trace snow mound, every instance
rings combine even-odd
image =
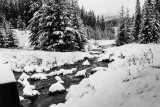
[[[77,68],[73,68],[71,69],[66,70],[64,69],[60,69],[59,71],[55,71],[51,72],[48,74],[46,75],[48,76],[62,75],[60,74],[66,75],[71,74],[77,70]]]
[[[36,51],[27,50],[9,49],[0,49],[1,53],[0,52],[0,57],[1,57],[3,62],[9,64],[9,68],[13,71],[21,72],[23,71],[27,73],[34,72],[39,72],[39,73],[43,72],[48,71],[53,68],[55,67],[59,67],[68,64],[66,65],[75,64],[73,63],[77,62],[81,60],[84,60],[84,58],[91,58],[95,56],[88,54],[90,53],[84,52],[54,52]]]
[[[71,74],[77,70],[77,68],[71,68],[73,69],[65,70],[63,71],[63,75]]]
[[[53,83],[49,89],[50,92],[55,93],[53,92],[58,92],[65,91],[65,90],[64,86],[60,83],[55,83],[54,85]]]
[[[81,70],[83,71],[78,71],[75,76],[77,77],[80,76],[86,76],[86,70]]]
[[[57,71],[52,71],[54,72],[50,72],[49,74],[46,75],[49,76],[53,76],[57,75]]]
[[[108,68],[104,67],[97,67],[91,70],[95,71],[107,71]]]
[[[160,71],[158,67],[156,67],[160,65],[160,45],[151,44],[147,45],[131,44],[123,46],[113,48],[109,48],[105,51],[107,56],[111,54],[113,55],[109,58],[116,60],[107,66],[109,67],[105,69],[96,69],[99,70],[88,78],[84,79],[79,85],[72,85],[69,89],[66,99],[67,101],[63,104],[58,104],[56,107],[159,107],[160,103]],[[55,106],[56,105],[51,106],[49,107],[55,107]],[[108,71],[110,72],[105,72]]]
[[[88,45],[85,47],[88,48],[88,50],[95,50],[95,49],[101,49],[102,47],[110,47],[111,45],[115,44],[115,40],[89,40],[88,42],[89,42]],[[101,47],[101,48],[100,48]]]
[[[25,73],[22,73],[20,77],[19,76],[19,80],[23,81],[25,79],[29,79],[31,77]]]
[[[26,86],[30,85],[30,84],[27,79],[21,80],[19,78],[18,82],[20,83],[24,86]]]
[[[58,76],[57,76],[54,78],[58,81],[62,81],[62,79]]]
[[[82,65],[86,66],[90,65],[89,61],[87,60],[85,61],[84,61]]]
[[[8,83],[12,82],[16,82],[16,80],[15,80],[13,72],[10,70],[8,65],[6,64],[2,64],[0,61],[0,84]]]
[[[41,68],[37,65],[27,65],[24,67],[24,71],[27,73],[34,72],[40,72],[38,73],[42,72]]]
[[[56,79],[58,83],[64,83],[64,82],[61,78],[60,76],[56,76],[55,79]]]
[[[19,97],[20,101],[24,100],[24,97],[20,96]]]
[[[38,80],[42,80],[47,79],[47,78],[46,74],[41,73],[38,73],[34,74],[30,77],[33,79]]]
[[[101,60],[106,59],[113,60],[117,60],[112,63],[108,65],[112,66],[115,67],[115,66],[119,67],[135,65],[144,65],[146,64],[153,65],[157,66],[155,65],[159,64],[160,58],[158,54],[159,54],[160,50],[158,48],[160,47],[159,45],[151,44],[147,45],[139,44],[128,44],[130,45],[126,45],[119,47],[109,48],[105,50],[106,52],[106,54],[104,54],[98,59]]]
[[[56,71],[57,75],[63,74],[64,70],[65,69],[61,69],[58,71]]]
[[[35,96],[40,94],[36,89],[35,91],[35,86],[33,85],[27,85],[23,90],[23,95],[26,96]]]

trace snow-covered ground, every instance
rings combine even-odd
[[[98,67],[92,70],[97,72],[87,78],[83,79],[80,84],[76,85],[72,85],[68,90],[67,88],[68,93],[66,97],[66,101],[64,104],[52,105],[49,107],[159,107],[160,103],[160,45],[151,44],[145,45],[141,44],[130,44],[119,47],[107,47],[104,54],[98,55],[99,59],[97,61],[107,60],[112,62],[108,64],[108,68]],[[4,75],[0,75],[0,83],[13,82],[15,80],[11,71],[24,72],[37,72],[36,74],[30,75],[24,74],[23,72],[18,81],[24,86],[23,95],[30,96],[36,96],[40,94],[36,89],[36,87],[30,84],[28,80],[29,78],[36,79],[46,79],[50,76],[57,75],[55,78],[57,80],[57,84],[53,84],[48,91],[54,92],[55,91],[65,89],[65,87],[62,87],[61,83],[64,83],[58,75],[60,74],[66,75],[74,72],[78,72],[74,76],[86,76],[86,69],[79,71],[75,68],[68,70],[61,69],[58,71],[54,71],[48,74],[43,71],[47,71],[55,67],[59,67],[66,64],[73,64],[80,60],[84,60],[85,57],[92,58],[93,56],[86,52],[68,52],[64,53],[58,52],[51,52],[37,51],[25,50],[25,48],[28,48],[28,35],[24,41],[21,37],[22,34],[24,37],[23,30],[20,34],[21,31],[16,31],[21,39],[20,46],[24,48],[20,50],[16,49],[0,49],[0,61],[1,73]],[[114,41],[108,41],[98,41],[99,46],[114,44]],[[89,45],[95,47],[96,50],[99,47],[94,45],[94,42],[89,42]],[[13,77],[11,78],[5,78],[7,77]]]
[[[91,44],[95,44],[99,46],[108,45],[115,44],[115,40],[89,40],[90,45]]]
[[[85,79],[78,85],[72,85],[69,89],[66,98],[67,101],[64,104],[52,105],[49,107],[159,107],[160,103],[160,45],[149,44],[149,45],[130,44],[124,46],[105,49],[106,53],[100,57],[101,60],[106,59],[112,59],[116,60],[114,61],[108,65],[108,68],[94,69],[99,71],[96,72],[96,73]]]
[[[115,44],[115,40],[88,40],[88,44],[86,46],[86,50],[90,50],[88,51],[96,49],[101,49],[103,47],[109,47],[114,44]]]
[[[23,71],[28,73],[29,72],[39,72],[48,71],[54,67],[58,67],[62,66],[66,64],[73,64],[78,61],[82,60],[86,57],[90,58],[93,57],[89,53],[83,52],[63,52],[65,53],[59,52],[54,52],[36,51],[20,50],[16,49],[0,49],[0,56],[3,62],[4,63],[8,63],[10,65],[10,69],[14,71],[21,72]]]

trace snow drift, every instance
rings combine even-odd
[[[97,69],[98,71],[94,74],[89,77],[90,78],[85,79],[78,85],[74,85],[70,87],[67,95],[66,98],[67,101],[64,104],[52,105],[49,107],[159,107],[160,103],[160,67],[160,45],[148,44],[150,45],[129,44],[131,45],[120,46],[122,47],[109,48],[106,50],[106,54],[103,55],[99,58],[104,59],[114,59],[115,61],[109,64],[108,68],[101,69]]]
[[[36,51],[27,50],[9,49],[0,49],[1,53],[0,54],[1,59],[2,57],[2,62],[4,63],[8,63],[10,65],[10,69],[13,71],[18,72],[23,72],[23,71],[28,73],[31,72],[41,72],[48,71],[54,67],[58,67],[62,66],[66,64],[73,64],[78,61],[82,60],[86,57],[90,58],[93,57],[89,53],[83,52],[67,52],[61,53],[63,52],[54,52]]]

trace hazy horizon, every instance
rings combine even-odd
[[[120,11],[122,5],[123,5],[126,12],[127,8],[129,9],[130,13],[130,15],[134,14],[135,10],[135,8],[136,0],[112,0],[113,1],[109,0],[79,0],[79,2],[80,6],[84,6],[84,7],[87,11],[92,10],[94,11],[96,15],[101,15],[103,14],[105,16],[115,16],[119,15],[119,11]],[[144,2],[144,0],[140,0],[141,4],[141,6]]]

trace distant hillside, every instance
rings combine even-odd
[[[107,27],[117,27],[118,25],[118,20],[119,20],[118,16],[108,16],[110,17],[105,17],[105,22]]]
[[[105,19],[105,21],[111,21],[109,20],[117,19],[119,17],[117,16],[106,16]]]

